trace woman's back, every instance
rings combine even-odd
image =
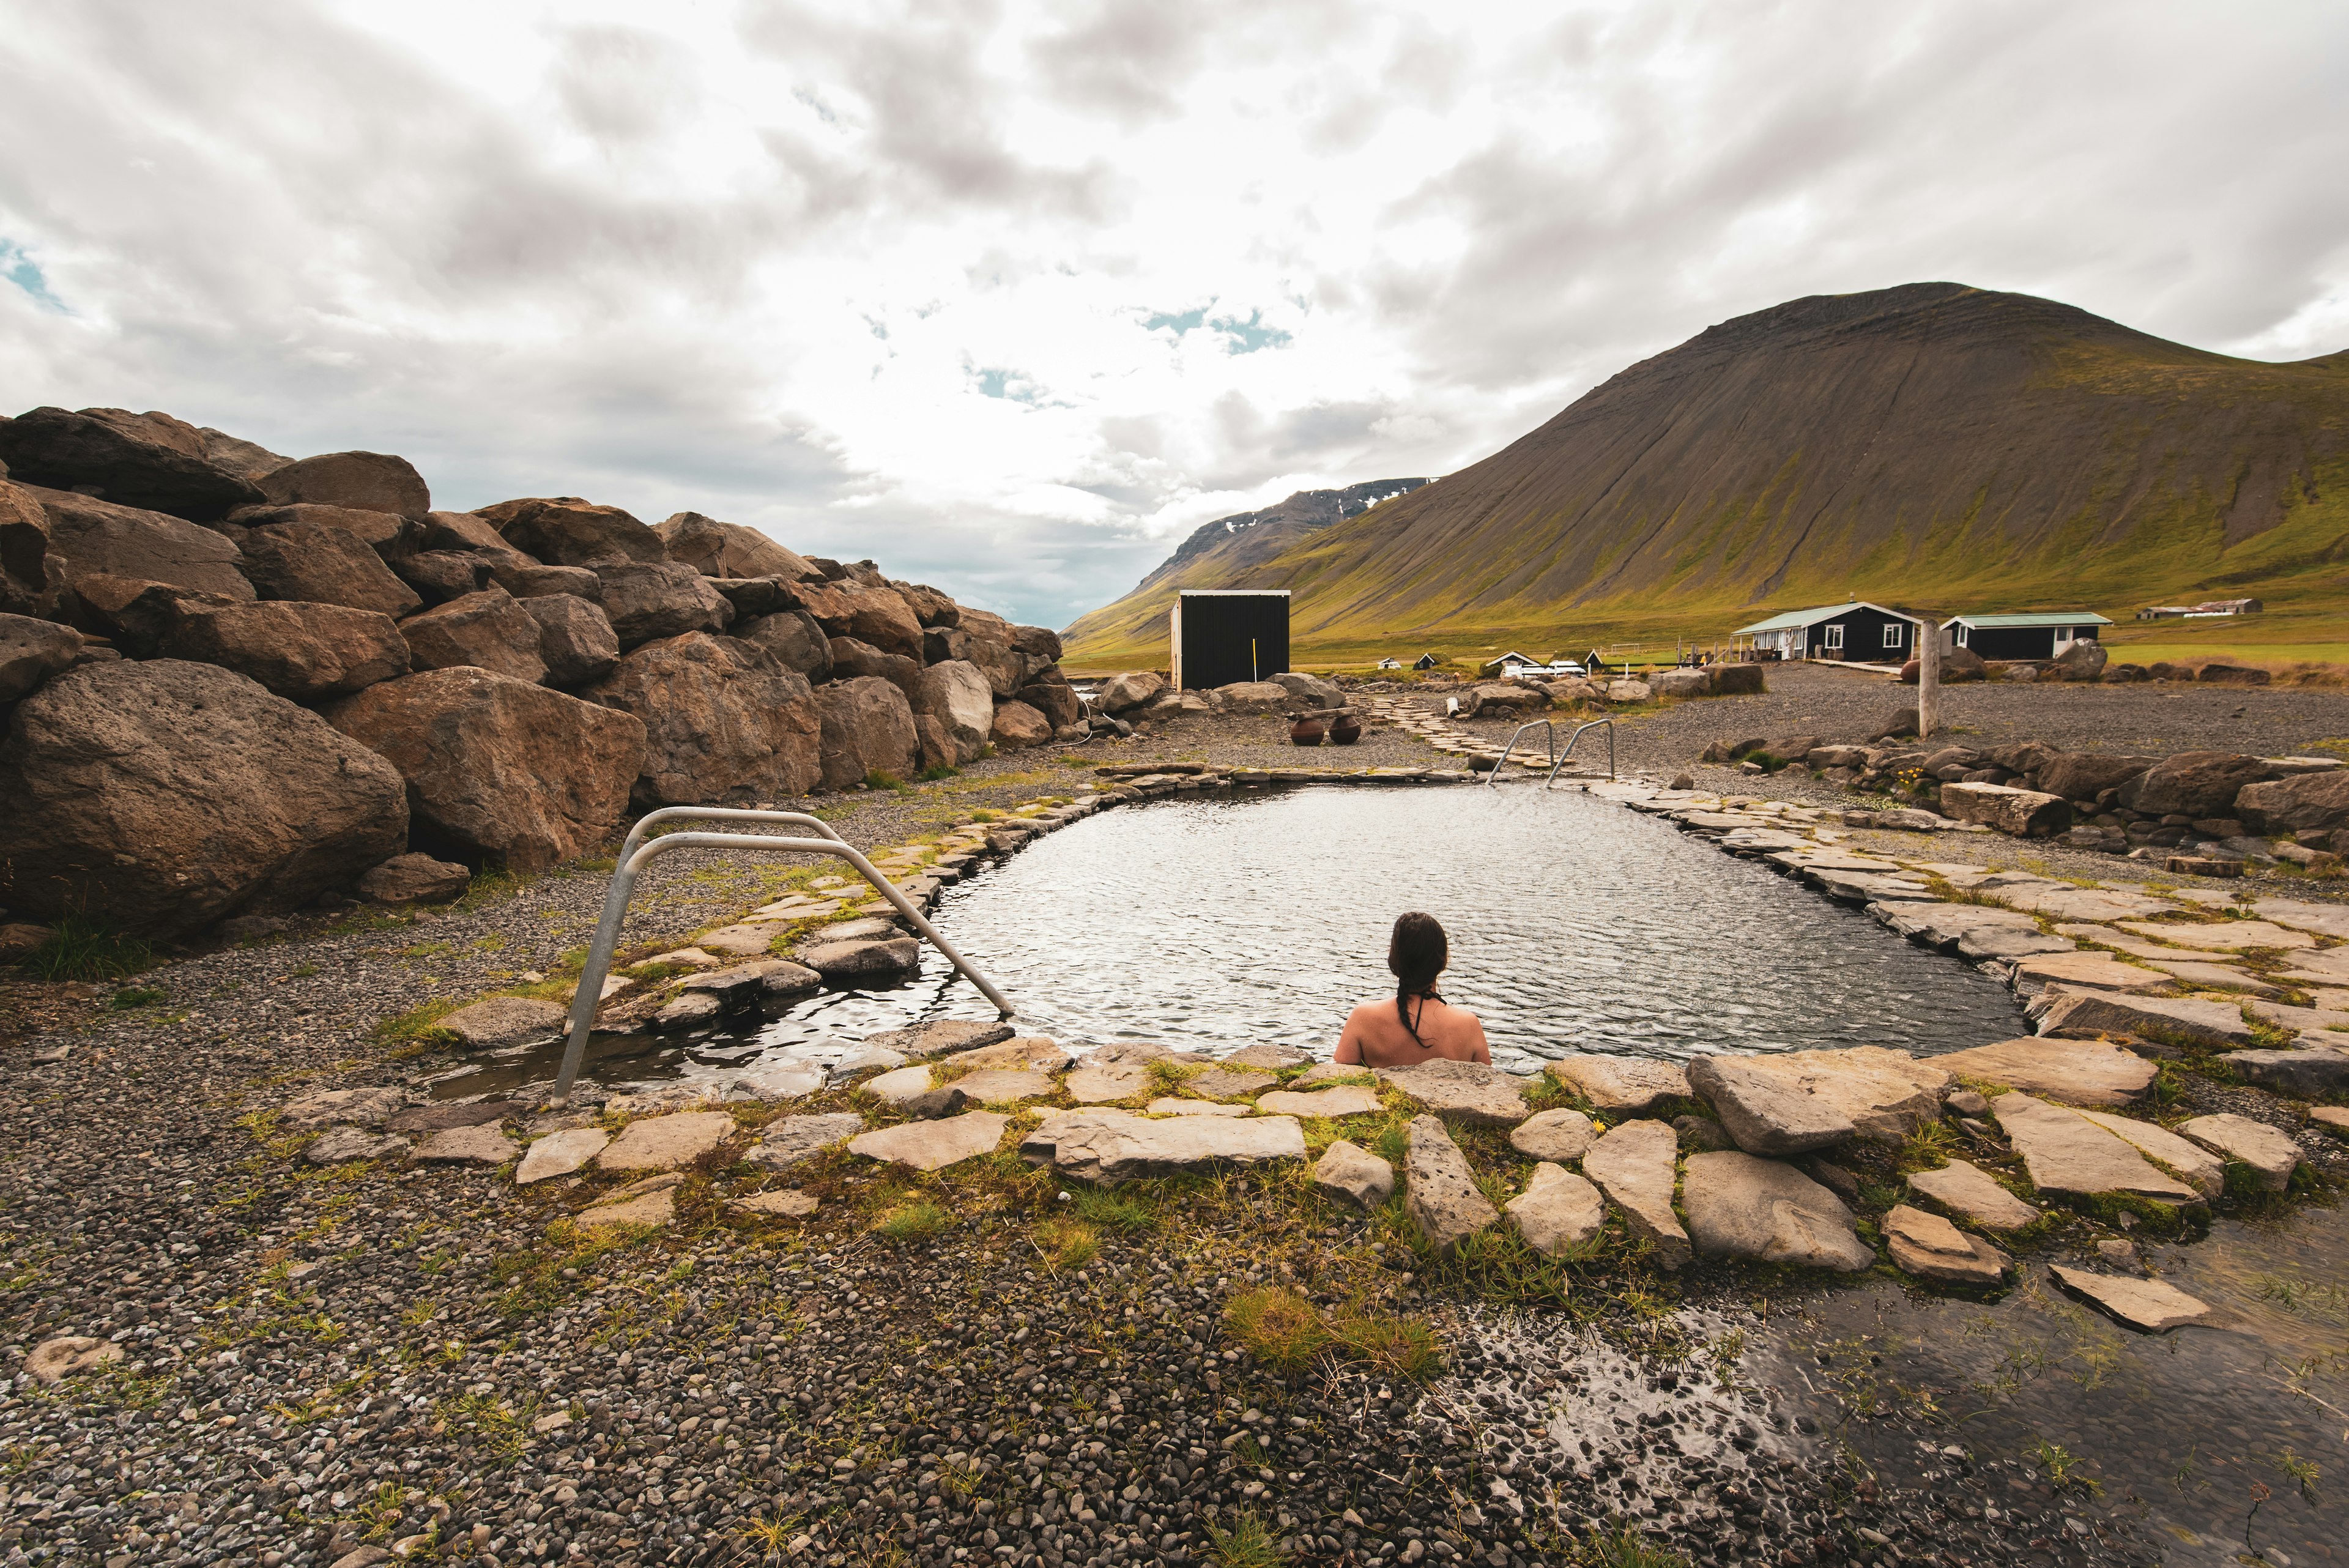
[[[1402,1015],[1393,998],[1367,1002],[1352,1010],[1332,1058],[1339,1064],[1360,1064],[1373,1067],[1401,1067],[1433,1059],[1489,1064],[1491,1057],[1481,1023],[1472,1012],[1450,1004],[1434,996],[1413,997],[1401,1002]]]

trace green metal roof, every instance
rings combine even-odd
[[[1746,635],[1767,631],[1801,628],[1861,607],[1862,601],[1851,601],[1845,604],[1785,612],[1754,624],[1738,628],[1733,635]]]
[[[1945,626],[1961,623],[1975,628],[2003,628],[2115,624],[2109,619],[2093,612],[2077,611],[2074,612],[2041,612],[1987,615],[1965,615],[1953,618]]]

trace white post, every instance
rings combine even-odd
[[[1940,665],[1940,630],[1931,616],[1920,617],[1920,671],[1918,691],[1919,738],[1922,741],[1934,733],[1939,722]]]

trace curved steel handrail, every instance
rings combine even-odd
[[[847,861],[998,1008],[1000,1017],[1012,1017],[1016,1010],[936,929],[901,891],[826,824],[806,814],[676,807],[653,812],[638,821],[625,842],[571,1009],[566,1050],[550,1104],[564,1104],[579,1070],[630,896],[639,870],[657,855],[679,847],[748,848],[776,852],[829,855]],[[646,829],[657,821],[681,817],[805,825],[824,835],[814,838],[788,838],[709,833],[669,833],[645,844]]]
[[[1588,722],[1578,727],[1569,738],[1565,751],[1557,756],[1545,781],[1545,790],[1551,786],[1558,772],[1572,756],[1576,743],[1588,730],[1602,726],[1606,727],[1609,753],[1609,781],[1616,780],[1615,721],[1609,716]]]
[[[1489,787],[1506,764],[1518,739],[1528,730],[1538,727],[1547,731],[1546,738],[1551,761],[1555,763],[1557,753],[1553,721],[1544,719],[1521,724],[1513,733],[1502,754],[1484,779],[1485,787]]]

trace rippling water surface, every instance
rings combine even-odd
[[[1311,788],[1120,807],[1046,838],[945,894],[936,923],[1019,1007],[1021,1027],[1077,1044],[1134,1037],[1216,1053],[1268,1041],[1326,1055],[1352,1004],[1392,992],[1383,952],[1394,916],[1412,908],[1435,913],[1453,938],[1446,998],[1477,1011],[1498,1054],[1539,1058],[1578,1049],[1667,1056],[1874,1044],[1936,1053],[2011,1036],[2022,1026],[2005,988],[1956,961],[1932,954],[1775,875],[1614,804],[1564,791]],[[897,1026],[916,1017],[986,1012],[972,990],[931,953],[920,981],[885,992],[828,992],[767,1025],[769,1042]]]

